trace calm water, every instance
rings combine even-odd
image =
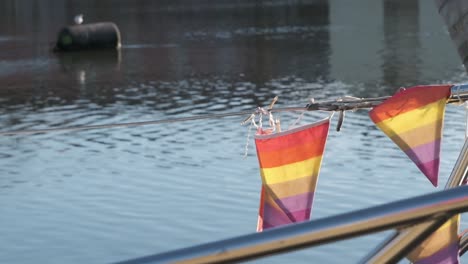
[[[389,95],[401,86],[468,81],[454,47],[431,1],[338,1],[270,1],[266,4],[251,4],[247,1],[238,1],[238,6],[223,0],[183,1],[61,1],[5,0],[0,2],[0,120],[2,131],[153,120],[204,114],[242,111],[269,104],[274,95],[279,95],[278,107],[303,106],[312,98],[323,100],[349,95],[361,97]],[[21,136],[0,137],[0,263],[107,263],[254,232],[256,227],[260,180],[255,152],[251,140],[247,158],[243,158],[249,128],[238,125],[245,117],[221,119],[130,128],[120,128]],[[434,191],[433,187],[403,153],[370,122],[366,111],[348,112],[341,132],[336,132],[334,118],[323,162],[312,217],[319,218]],[[50,52],[58,30],[79,13],[83,13],[85,22],[114,21],[121,30],[123,47],[119,52],[89,52],[57,55]],[[362,257],[389,233],[374,235],[260,260],[254,263],[354,263]],[[447,106],[443,141],[440,185],[444,186],[463,143],[465,115],[463,107]],[[328,113],[307,113],[302,122],[306,123],[325,117]],[[293,113],[280,115],[284,128],[299,116]]]

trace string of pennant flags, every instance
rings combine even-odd
[[[251,122],[257,129],[254,138],[259,165],[262,184],[260,192],[260,201],[257,228],[258,233],[267,229],[310,220],[314,196],[316,190],[323,154],[327,140],[331,116],[317,122],[281,131],[278,120],[274,119],[271,109],[278,98],[275,98],[267,110],[259,109],[247,118],[243,123]],[[462,103],[460,89],[466,90],[467,86],[447,85],[428,85],[400,89],[392,96],[378,98],[374,100],[348,99],[345,104],[336,104],[336,101],[320,105],[313,102],[306,107],[316,110],[341,111],[337,131],[342,122],[345,110],[354,110],[360,108],[371,108],[369,116],[373,123],[400,148],[436,188],[438,183],[441,143],[444,117],[446,104],[455,100]],[[410,253],[407,257],[411,262],[419,264],[432,263],[459,263],[459,238],[458,234],[460,215],[456,215],[447,222]],[[264,127],[262,123],[262,116],[268,116],[268,126]]]

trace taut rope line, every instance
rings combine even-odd
[[[239,112],[212,114],[198,115],[186,117],[135,122],[106,124],[83,126],[79,126],[61,127],[41,129],[22,130],[6,131],[0,132],[0,136],[15,135],[22,135],[55,132],[65,132],[107,128],[125,127],[129,127],[160,124],[210,119],[238,116],[249,115],[249,117],[241,123],[246,123],[254,116],[251,111],[239,111]],[[268,112],[280,112],[303,111],[347,111],[352,110],[373,108],[392,96],[383,96],[385,97],[367,98],[344,97],[336,100],[317,102],[318,103],[313,102],[303,107],[270,108],[266,110]],[[468,84],[462,84],[460,85],[454,85],[451,89],[452,94],[447,101],[448,104],[453,103],[459,103],[462,101],[468,101]],[[265,111],[263,108],[257,108],[254,112],[254,114],[261,110]]]
[[[165,119],[145,121],[135,122],[120,123],[106,124],[97,125],[79,126],[61,127],[41,129],[21,130],[10,131],[6,131],[0,132],[0,136],[15,135],[21,135],[34,134],[54,132],[66,132],[86,130],[95,129],[112,128],[121,127],[130,127],[150,125],[160,124],[181,122],[208,119],[222,118],[226,117],[247,115],[252,113],[252,111],[240,111],[238,112],[214,114],[199,115],[184,117]],[[285,108],[281,108],[273,109],[272,112],[289,111],[305,111],[308,109],[304,107],[289,107]]]

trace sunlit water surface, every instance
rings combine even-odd
[[[0,2],[0,120],[2,131],[131,122],[244,111],[268,105],[276,94],[280,97],[276,107],[305,106],[313,97],[316,101],[334,99],[348,95],[362,97],[390,95],[399,87],[421,84],[466,82],[468,79],[447,33],[431,1],[362,1],[353,5],[339,1],[308,1],[302,5],[273,1],[266,5],[232,4],[218,0],[217,5],[191,4],[181,1],[158,4],[154,1],[7,1]],[[0,137],[0,263],[108,263],[255,232],[261,180],[251,131],[240,123],[246,116],[134,127]],[[316,219],[435,191],[429,182],[407,158],[369,119],[366,110],[347,113],[341,132],[335,132],[336,115],[333,120],[325,152],[312,215]],[[122,49],[118,51],[55,54],[50,52],[58,29],[70,22],[76,13],[83,13],[87,22],[114,21],[122,32]],[[255,261],[261,263],[352,263],[357,261],[390,233],[386,232]],[[464,107],[448,106],[446,112],[439,185],[444,186],[463,144],[466,117]],[[281,113],[282,127],[286,128],[298,118],[299,113]],[[323,111],[304,115],[301,125],[329,116]]]

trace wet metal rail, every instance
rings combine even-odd
[[[463,255],[468,249],[468,233],[466,234],[464,234],[460,239],[460,253],[458,254]]]
[[[443,224],[443,222],[438,224],[436,220],[430,220],[420,225],[412,227],[409,229],[399,230],[396,236],[389,237],[386,241],[380,245],[363,260],[363,263],[390,263],[395,262],[395,259],[399,259],[407,254],[416,245],[416,241],[418,241],[420,236],[429,232],[431,233]],[[459,186],[461,186],[464,180],[467,176],[468,162],[468,140],[465,140],[464,145],[456,162],[445,187],[445,189],[450,189]]]
[[[468,185],[451,189],[402,200],[361,210],[302,223],[295,224],[266,231],[209,243],[126,261],[118,263],[123,264],[178,263],[220,263],[244,261],[280,253],[333,242],[341,240],[396,228],[403,228],[433,220],[432,229],[419,236],[415,243],[420,243],[445,221],[455,214],[468,211]]]

